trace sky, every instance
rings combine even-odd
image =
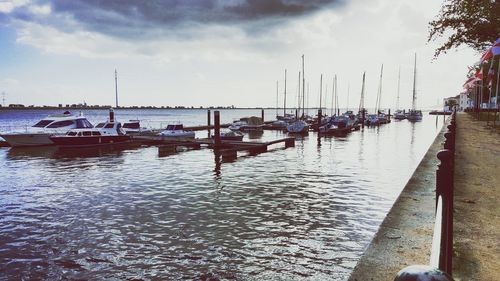
[[[287,108],[297,105],[299,75],[304,54],[307,104],[311,107],[319,106],[320,78],[323,74],[323,105],[331,106],[333,78],[336,74],[340,107],[358,108],[360,99],[362,76],[366,70],[365,107],[374,107],[380,78],[380,68],[383,63],[381,108],[395,108],[398,94],[398,70],[401,69],[400,92],[400,108],[411,107],[414,53],[417,53],[417,107],[426,108],[442,104],[442,98],[460,94],[469,66],[478,61],[480,54],[464,46],[433,59],[434,51],[444,39],[428,43],[428,23],[438,15],[441,5],[440,0],[307,0],[159,0],[155,1],[43,0],[0,0],[0,93],[5,92],[5,104],[48,105],[81,103],[111,105],[115,103],[115,68],[118,73],[119,106],[194,106],[275,107],[283,107],[285,68],[287,72]]]

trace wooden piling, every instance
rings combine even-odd
[[[320,137],[320,130],[322,115],[322,111],[320,108],[318,111],[318,119],[317,117],[318,121],[318,140]]]
[[[215,142],[215,147],[220,146],[221,142],[220,137],[220,112],[218,111],[214,111],[214,134],[215,134],[214,138]]]
[[[362,108],[361,120],[362,124],[361,122],[361,126],[364,130],[365,120],[365,110],[366,109]]]
[[[264,121],[264,109],[261,109],[261,117],[263,123]]]
[[[207,125],[210,129],[211,123],[211,112],[209,108],[207,111]]]

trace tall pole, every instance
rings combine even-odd
[[[322,75],[321,73],[320,80],[320,103],[319,108],[321,112],[322,106]]]
[[[300,94],[301,90],[300,92],[301,80],[301,73],[299,70],[298,83],[298,94],[297,98],[298,104],[298,110],[297,114],[296,119],[299,119],[301,104]]]
[[[279,83],[280,82],[276,81],[276,118],[278,115],[278,105],[279,99],[278,101],[279,97]]]
[[[307,91],[308,89],[307,94],[307,114],[310,112],[308,111],[309,109],[309,88],[310,90],[309,85],[309,81],[307,85]]]
[[[399,67],[398,76],[397,93],[396,110],[399,110],[400,104],[400,79],[401,67]]]
[[[284,104],[283,108],[284,112],[283,110],[284,114],[283,117],[286,117],[286,82],[287,74],[287,70],[285,69],[284,85]]]
[[[117,83],[117,71],[115,68],[115,94],[116,108],[118,108],[118,98]]]
[[[6,93],[4,92],[2,92],[2,106],[5,107],[5,97]]]
[[[336,87],[332,86],[332,95],[331,106],[331,110],[330,114],[332,117],[335,113],[333,112],[335,112],[334,103],[335,92],[335,88]],[[332,78],[332,85],[335,85],[335,78]]]
[[[346,110],[347,111],[349,111],[349,97],[350,87],[350,83],[348,83],[347,95]]]
[[[305,78],[304,57],[304,53],[302,56],[302,88],[303,86],[302,92],[303,96],[302,101],[303,104],[302,109],[303,107],[302,118],[306,117],[305,116],[304,112],[305,106]]]
[[[417,56],[415,52],[414,59],[414,73],[413,90],[412,108],[412,110],[415,110],[416,108],[416,76],[416,60]]]
[[[335,92],[335,104],[337,112],[337,115],[340,116],[340,108],[338,100],[338,96],[337,79],[337,75],[335,74],[334,84]]]

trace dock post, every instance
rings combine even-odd
[[[337,116],[340,116],[340,108],[338,108],[337,111]]]
[[[320,137],[319,135],[321,123],[322,115],[322,111],[320,108],[318,111],[318,138]]]
[[[261,117],[263,123],[264,121],[264,110],[262,107],[261,112]]]
[[[362,112],[361,117],[361,125],[364,130],[365,120],[365,110],[363,107],[361,111]]]
[[[390,120],[391,117],[391,110],[389,107],[388,112],[388,116]]]
[[[215,141],[215,145],[216,147],[220,146],[220,112],[218,111],[214,111],[214,132],[215,138],[214,136]]]
[[[298,119],[298,111],[299,110],[295,109],[295,115],[297,121]]]
[[[209,108],[207,111],[207,122],[208,138],[212,137],[210,135],[210,134],[211,130],[210,132],[211,128],[210,130],[211,122],[211,112]]]

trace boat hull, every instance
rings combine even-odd
[[[51,134],[41,133],[35,133],[31,134],[4,134],[0,136],[12,147],[21,147],[38,146],[53,145],[54,143],[50,138]]]
[[[86,146],[109,145],[111,144],[122,143],[130,141],[130,136],[123,135],[125,136],[86,136],[76,137],[56,136],[50,137],[54,144],[62,146],[73,146],[77,147]]]

